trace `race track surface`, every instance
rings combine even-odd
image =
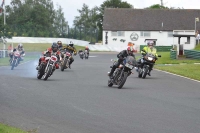
[[[108,87],[107,82],[108,78],[107,73],[110,69],[109,66],[112,65],[111,58],[116,58],[116,54],[112,53],[91,53],[89,60],[81,60],[78,56],[74,57],[75,61],[72,65],[72,69],[68,69],[63,72],[59,69],[46,81],[36,79],[37,72],[34,68],[39,60],[35,60],[24,63],[10,71],[10,66],[6,67],[0,67],[0,122],[8,124],[28,131],[35,130],[39,133],[200,133],[200,82],[198,82],[158,71],[153,70],[150,78],[148,75],[146,79],[139,79],[136,72],[133,70],[134,74],[130,76],[122,89],[115,87]]]

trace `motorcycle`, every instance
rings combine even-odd
[[[150,53],[146,53],[141,59],[141,64],[138,65],[138,77],[141,78],[145,79],[147,74],[148,74],[150,70],[150,66],[153,66],[154,65],[156,60],[156,56],[154,54]],[[161,55],[158,55],[158,57],[161,57]]]
[[[80,52],[79,55],[82,60],[84,57],[84,53],[82,52]]]
[[[116,68],[113,74],[113,78],[110,78],[108,81],[108,86],[111,87],[114,85],[117,85],[118,89],[121,89],[125,83],[128,76],[130,76],[131,72],[132,74],[131,70],[135,67],[136,63],[136,62],[135,58],[131,56],[127,56],[124,60],[122,64],[120,64],[118,68]],[[118,61],[114,61],[113,66],[116,62]],[[112,66],[111,67],[112,69]]]
[[[88,57],[88,50],[85,50],[84,55],[85,55],[85,59],[88,59],[89,55]]]
[[[53,73],[53,69],[55,69],[55,64],[57,61],[58,60],[56,55],[52,54],[49,58],[49,56],[45,57],[43,60],[42,59],[38,69],[37,78],[39,79],[44,78],[42,79],[47,80]]]
[[[15,69],[13,68],[16,67],[17,67],[20,62],[20,61],[24,60],[21,58],[26,55],[25,54],[21,54],[20,51],[16,50],[17,51],[13,52],[13,55],[11,61],[10,59],[11,70]]]
[[[70,59],[71,57],[71,53],[67,52],[66,52],[64,53],[63,54],[63,59],[60,63],[61,71],[64,71],[65,68],[66,70],[69,66]]]

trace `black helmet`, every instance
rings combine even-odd
[[[51,47],[53,52],[57,52],[58,50],[58,46],[56,42],[53,42],[52,46]]]

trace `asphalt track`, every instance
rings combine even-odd
[[[155,70],[152,71],[152,76],[145,79],[138,79],[136,73],[130,76],[122,89],[107,86],[107,73],[110,69],[109,66],[113,63],[109,60],[117,56],[112,53],[91,53],[89,60],[82,60],[77,55],[71,69],[68,69],[63,72],[56,70],[54,74],[46,81],[36,79],[36,72],[35,68],[37,60],[32,61],[22,64],[13,70],[10,70],[10,67],[0,67],[0,122],[2,122],[29,131],[36,131],[39,133],[200,133],[200,82],[198,82]]]

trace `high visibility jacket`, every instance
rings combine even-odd
[[[146,47],[148,46],[144,47],[143,49],[145,52],[141,51],[142,54],[146,52],[146,53],[151,53],[155,55],[157,58],[158,54],[157,56],[157,50],[154,46],[151,50],[150,47]]]

